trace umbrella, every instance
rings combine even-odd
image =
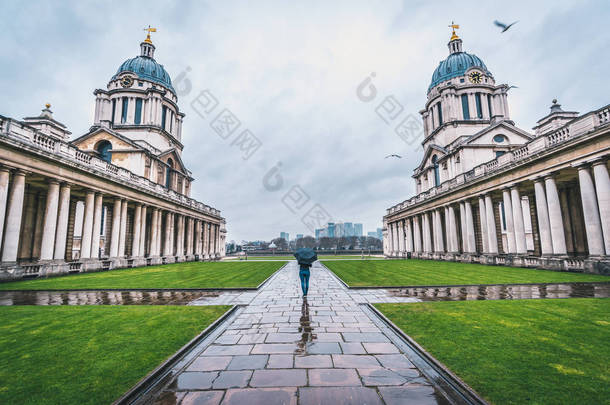
[[[299,248],[294,254],[294,255],[300,265],[301,264],[310,265],[317,260],[318,260],[317,255],[313,249],[309,248]]]

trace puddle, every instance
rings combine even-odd
[[[458,287],[420,287],[393,289],[387,290],[390,295],[396,297],[410,297],[417,298],[423,301],[453,301],[476,300],[497,300],[530,299],[575,298],[610,298],[610,283],[570,283],[568,284],[549,284],[515,285],[474,286]]]
[[[313,333],[313,328],[311,325],[311,318],[309,312],[309,306],[306,295],[304,296],[301,311],[300,322],[298,331],[301,333],[301,339],[297,343],[297,349],[295,350],[295,354],[302,355],[306,353],[307,342],[312,342],[316,337]]]
[[[0,305],[6,306],[17,305],[186,305],[195,300],[204,297],[218,297],[220,292],[198,291],[140,291],[126,290],[124,291],[0,291]]]

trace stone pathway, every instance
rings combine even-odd
[[[245,308],[219,337],[182,370],[156,400],[156,404],[232,404],[263,405],[283,404],[300,405],[329,404],[431,404],[446,403],[429,382],[360,308],[361,302],[411,302],[419,300],[413,298],[393,297],[383,290],[377,290],[373,293],[346,290],[330,272],[318,264],[313,266],[308,299],[302,299],[298,277],[298,267],[293,260],[258,291],[214,297],[202,297],[191,305],[246,304]]]

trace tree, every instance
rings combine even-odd
[[[288,248],[288,244],[285,238],[276,238],[272,240],[271,243],[274,243],[277,247],[278,250],[287,250]]]
[[[316,239],[310,236],[305,236],[305,237],[297,239],[296,244],[296,249],[304,247],[307,248],[312,248],[316,247]]]

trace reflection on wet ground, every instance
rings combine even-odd
[[[450,301],[473,300],[497,300],[567,298],[610,298],[610,283],[568,283],[566,284],[547,284],[513,285],[469,286],[442,287],[422,287],[387,289],[389,295],[395,297],[408,297],[415,298],[425,301]]]
[[[303,302],[301,308],[301,314],[299,323],[298,332],[301,333],[301,339],[297,343],[297,347],[294,354],[304,355],[306,351],[306,347],[308,342],[312,342],[316,337],[313,333],[313,328],[311,325],[311,319],[309,311],[309,305],[306,296],[303,296]]]
[[[186,305],[195,300],[205,297],[218,297],[222,292],[196,291],[129,291],[124,291],[0,291],[0,305],[6,306],[15,305]]]

